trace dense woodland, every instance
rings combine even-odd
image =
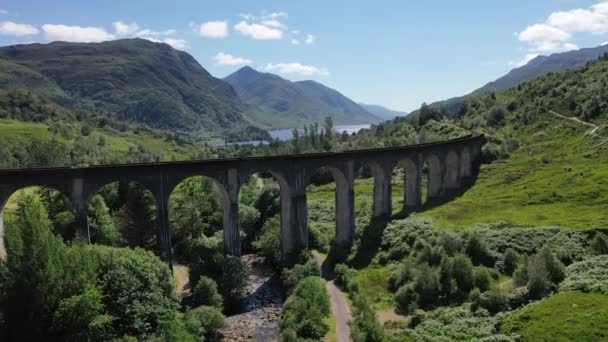
[[[606,208],[607,137],[605,128],[585,136],[587,127],[549,114],[550,110],[602,126],[608,122],[607,82],[608,58],[604,57],[580,70],[549,74],[502,93],[484,93],[468,98],[454,116],[433,106],[423,105],[416,115],[377,125],[354,136],[334,133],[331,119],[294,131],[294,140],[255,146],[213,146],[189,136],[111,121],[94,113],[68,110],[40,95],[15,91],[0,93],[0,116],[6,126],[28,132],[18,141],[7,135],[0,138],[2,167],[81,166],[107,163],[315,152],[419,143],[465,136],[472,131],[486,134],[490,142],[483,148],[483,165],[477,180],[472,180],[469,190],[440,205],[427,203],[420,214],[401,213],[403,169],[395,167],[394,217],[371,218],[371,180],[365,167],[358,171],[356,186],[356,236],[353,251],[342,251],[332,243],[335,225],[333,183],[329,174],[321,172],[307,191],[310,217],[309,247],[328,254],[340,286],[352,299],[351,335],[354,341],[525,340],[557,335],[584,339],[607,338],[608,324],[608,218],[598,208]],[[213,339],[224,325],[224,316],[238,311],[248,270],[240,259],[223,255],[221,198],[211,180],[195,176],[181,183],[170,197],[170,219],[175,260],[189,269],[190,294],[178,295],[169,267],[158,258],[156,210],[152,196],[141,184],[113,183],[100,190],[89,206],[90,246],[78,242],[72,205],[65,196],[51,189],[27,189],[12,197],[5,212],[7,259],[0,264],[0,334],[2,340],[154,340],[181,341]],[[330,305],[318,265],[306,250],[295,266],[284,269],[280,254],[279,188],[271,176],[260,172],[241,188],[240,201],[243,252],[261,254],[279,272],[287,298],[279,325],[284,341],[319,340],[329,332]],[[403,319],[380,322],[377,312],[393,309]],[[523,204],[508,212],[486,207],[479,213],[470,208],[496,202],[500,208]],[[570,320],[558,327],[539,318],[548,313],[555,315],[553,321]],[[550,171],[552,185],[543,182]]]

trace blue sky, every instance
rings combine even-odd
[[[216,77],[223,77],[245,65],[275,73],[292,80],[314,79],[338,90],[356,101],[379,104],[395,109],[408,111],[417,108],[423,101],[430,102],[464,94],[498,77],[536,55],[600,45],[608,40],[608,3],[570,0],[464,1],[355,1],[337,0],[277,1],[264,0],[182,1],[148,1],[0,0],[0,45],[58,40],[79,41],[98,41],[136,36],[168,43],[191,54]]]

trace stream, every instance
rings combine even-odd
[[[227,327],[221,330],[222,341],[279,341],[279,321],[284,300],[281,291],[280,280],[270,266],[263,264],[264,259],[254,254],[242,256],[242,260],[248,265],[250,272],[245,292],[245,297],[243,301],[241,313],[226,317]]]

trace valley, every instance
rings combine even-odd
[[[342,93],[313,80],[293,81],[246,65],[223,79],[214,77],[189,54],[162,43],[137,38],[95,43],[22,44],[0,47],[0,194],[2,198],[0,284],[0,340],[132,341],[424,341],[517,341],[562,340],[592,341],[608,339],[608,103],[608,46],[538,57],[465,96],[427,105],[409,114],[351,100]]]

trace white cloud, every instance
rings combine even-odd
[[[166,38],[161,41],[171,46],[175,49],[179,50],[183,50],[187,48],[188,46],[188,44],[186,40],[174,38]]]
[[[265,26],[277,28],[281,29],[285,28],[285,25],[279,21],[275,19],[270,19],[272,20],[265,20],[261,21],[261,24]]]
[[[224,38],[228,36],[228,21],[211,21],[203,23],[199,26],[199,34],[204,37],[211,38]]]
[[[314,43],[316,39],[315,35],[309,34],[306,36],[305,43],[311,45],[309,44],[314,44]]]
[[[257,40],[280,40],[288,32],[288,28],[284,21],[288,16],[288,14],[284,12],[274,12],[268,13],[263,11],[259,14],[243,13],[239,14],[242,20],[234,26],[234,29],[243,35],[250,37]]]
[[[73,26],[49,24],[41,26],[46,40],[51,41],[85,42],[100,42],[115,39],[114,35],[109,33],[102,28],[96,27],[89,27]]]
[[[271,72],[275,72],[283,74],[297,74],[309,76],[314,75],[326,76],[329,75],[329,71],[325,68],[320,68],[315,66],[302,64],[297,62],[290,63],[276,63],[278,64],[269,63],[263,67],[265,70]]]
[[[113,23],[113,26],[117,35],[122,36],[130,35],[138,31],[139,27],[135,22],[131,23],[125,23],[121,21],[117,21]]]
[[[236,57],[232,55],[227,53],[219,52],[214,58],[216,64],[221,65],[227,65],[231,66],[242,65],[247,65],[252,63],[252,60],[245,58],[240,57]]]
[[[33,35],[38,34],[39,30],[35,27],[31,25],[27,24],[23,24],[17,23],[10,21],[0,22],[0,35],[20,36]]]
[[[298,39],[292,38],[291,40],[291,44],[294,45],[299,45],[300,43]]]
[[[608,2],[600,2],[588,8],[580,8],[564,11],[552,12],[544,22],[530,25],[517,34],[519,40],[528,44],[528,51],[526,56],[519,62],[511,64],[519,64],[525,61],[529,61],[532,55],[546,54],[567,51],[579,48],[572,40],[575,33],[600,34],[608,33]]]
[[[7,15],[9,12],[7,10],[1,9],[0,10],[0,15]]]
[[[248,36],[254,39],[259,40],[277,40],[282,39],[283,35],[283,30],[279,29],[261,24],[262,23],[250,23],[246,21],[242,21],[236,24],[234,28],[243,35]]]

